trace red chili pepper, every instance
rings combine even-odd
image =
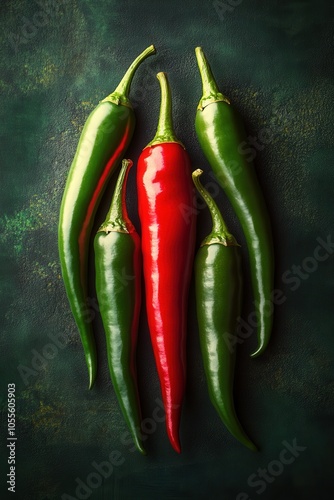
[[[193,194],[190,161],[183,145],[176,137],[173,130],[170,88],[165,73],[158,73],[157,77],[161,88],[161,103],[159,121],[155,137],[142,152],[138,161],[137,181],[139,213],[142,235],[142,248],[147,312],[150,334],[162,392],[166,415],[166,426],[169,439],[175,451],[180,452],[179,429],[182,402],[185,388],[185,362],[186,318],[188,294],[191,275],[195,241],[195,210],[191,210],[193,203]],[[184,209],[189,209],[185,218]]]

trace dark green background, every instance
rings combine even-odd
[[[334,258],[330,251],[322,262],[313,261],[318,237],[326,241],[333,233],[333,10],[329,1],[278,1],[243,0],[220,16],[214,2],[201,0],[138,1],[94,0],[0,1],[0,63],[1,209],[0,213],[1,379],[1,499],[6,497],[6,384],[16,382],[17,400],[17,493],[7,497],[31,500],[60,499],[64,492],[75,497],[76,477],[85,482],[94,469],[92,463],[106,461],[113,450],[119,450],[125,461],[88,497],[94,499],[216,499],[233,500],[243,491],[252,499],[327,499],[333,495],[333,347]],[[175,129],[189,151],[193,167],[205,169],[205,180],[217,192],[194,133],[194,114],[202,91],[193,50],[198,45],[203,46],[221,88],[242,114],[249,134],[256,138],[272,135],[256,154],[256,168],[268,203],[274,230],[276,257],[276,286],[287,299],[276,308],[272,341],[266,353],[257,360],[248,358],[256,343],[255,334],[239,346],[235,393],[239,417],[261,451],[253,454],[228,434],[209,402],[200,356],[193,291],[190,296],[188,348],[188,381],[181,426],[182,455],[178,456],[170,447],[162,422],[146,441],[147,457],[141,456],[120,441],[126,429],[108,375],[104,340],[99,315],[94,319],[99,353],[99,376],[93,391],[87,391],[87,376],[79,337],[70,312],[61,278],[57,249],[57,222],[62,191],[83,123],[98,101],[113,90],[134,57],[153,42],[158,54],[147,60],[137,72],[131,93],[137,116],[137,129],[127,156],[136,161],[141,150],[154,135],[159,105],[159,87],[154,75],[159,71],[167,71],[173,93]],[[151,419],[160,394],[144,311],[139,334],[138,367],[143,416]],[[294,439],[306,449],[259,495],[248,483],[248,477],[278,458],[285,440],[292,444]],[[33,349],[41,353],[52,335],[63,334],[67,345],[23,383],[17,366],[32,367]],[[244,243],[238,224],[222,192],[216,198],[236,236]],[[130,175],[128,195],[130,214],[138,229],[134,168]],[[253,311],[246,252],[243,245],[246,287],[244,317]],[[210,228],[209,213],[201,208],[198,219],[198,243]],[[292,281],[295,266],[310,266],[302,279]],[[102,221],[112,188],[111,184],[95,223]],[[96,296],[92,280],[91,297]]]

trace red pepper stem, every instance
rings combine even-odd
[[[142,62],[149,56],[157,52],[153,44],[144,50],[132,63],[124,75],[121,81],[117,87],[114,92],[113,92],[100,102],[110,101],[118,105],[119,104],[127,106],[132,107],[128,97],[129,92],[133,77],[137,69]]]
[[[156,133],[153,139],[146,147],[156,145],[154,144],[169,143],[179,143],[184,147],[182,143],[178,140],[175,134],[173,126],[172,113],[172,105],[171,92],[169,84],[166,73],[160,71],[157,75],[160,84],[161,94],[161,100],[159,118]]]
[[[126,206],[126,183],[129,171],[133,164],[131,160],[127,159],[123,159],[121,169],[119,174],[109,210],[105,220],[97,232],[104,232],[108,233],[112,231],[126,233],[133,232],[134,228],[128,216]]]
[[[230,105],[230,102],[219,90],[210,66],[201,47],[197,47],[195,50],[195,53],[200,74],[202,80],[203,94],[198,106],[198,109],[202,110],[208,105],[214,102],[218,102],[223,101]]]
[[[239,246],[234,236],[230,233],[224,220],[220,212],[218,207],[208,192],[201,183],[199,178],[203,172],[201,169],[196,169],[192,174],[192,178],[196,188],[203,198],[207,205],[212,219],[212,230],[210,234],[205,238],[201,244],[201,246],[208,245],[215,243],[221,244],[225,246]]]

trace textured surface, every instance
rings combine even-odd
[[[2,0],[0,7],[0,129],[1,151],[0,203],[1,393],[2,424],[0,490],[6,492],[6,384],[16,382],[17,402],[17,499],[42,500],[66,498],[119,499],[253,499],[259,497],[274,500],[328,498],[333,488],[333,336],[334,254],[333,236],[333,48],[332,25],[333,9],[330,2],[255,0],[217,2],[193,0],[157,2],[99,0]],[[122,436],[127,431],[108,376],[104,339],[91,280],[92,313],[99,351],[99,377],[93,391],[87,391],[87,377],[80,340],[70,313],[60,274],[57,247],[57,222],[62,191],[83,123],[98,101],[113,90],[133,57],[153,42],[159,53],[145,62],[136,75],[131,93],[138,119],[136,133],[127,156],[136,161],[140,151],[154,136],[159,104],[159,87],[154,75],[160,70],[168,73],[173,94],[175,129],[189,151],[194,168],[204,168],[203,183],[210,187],[239,241],[244,242],[232,210],[210,175],[195,137],[194,116],[201,91],[194,53],[195,45],[203,46],[220,87],[243,115],[252,145],[257,170],[269,207],[274,230],[277,265],[276,286],[281,292],[281,304],[276,307],[272,341],[265,355],[255,361],[248,358],[256,343],[254,334],[238,346],[236,404],[242,424],[262,450],[255,454],[240,445],[226,431],[209,402],[200,354],[192,293],[189,301],[188,380],[181,426],[182,456],[175,455],[168,442],[158,401],[160,394],[144,311],[141,318],[138,359],[139,382],[146,427],[150,434],[146,442],[148,457],[141,457]],[[134,168],[129,177],[129,213],[138,229]],[[208,211],[199,208],[198,243],[210,228]],[[253,308],[248,284],[243,318],[247,319]],[[97,224],[104,219],[113,181],[98,214]],[[305,449],[282,455],[282,450],[294,441]],[[120,465],[97,472],[98,463],[111,460]],[[246,285],[249,281],[246,252],[243,247]],[[79,479],[91,488],[75,492]],[[259,469],[267,469],[266,478],[259,479]],[[278,462],[282,456],[291,463]]]

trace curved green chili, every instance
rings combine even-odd
[[[254,301],[257,315],[257,324],[258,346],[252,357],[258,356],[264,351],[269,341],[272,327],[271,298],[273,287],[274,259],[272,238],[269,218],[263,196],[253,167],[242,153],[241,148],[246,136],[242,123],[229,101],[219,90],[215,81],[210,67],[201,48],[197,46],[196,55],[203,86],[203,94],[198,107],[195,123],[196,132],[202,149],[218,181],[225,191],[240,221],[247,243],[252,281]]]
[[[211,401],[223,422],[232,435],[254,452],[256,448],[245,433],[236,415],[233,397],[233,386],[236,350],[233,346],[231,350],[230,337],[235,335],[237,323],[241,310],[242,288],[242,276],[239,246],[234,237],[229,232],[217,206],[209,194],[203,187],[199,180],[202,170],[198,169],[192,173],[195,186],[204,199],[210,211],[213,225],[211,233],[202,242],[195,259],[195,274],[196,304],[202,356],[209,393]]]
[[[140,452],[145,453],[142,445],[139,431],[141,422],[139,399],[136,380],[136,347],[141,298],[141,262],[140,239],[127,214],[125,198],[127,176],[132,164],[131,160],[123,160],[122,165],[109,211],[104,222],[96,234],[94,241],[96,277],[96,289],[99,306],[105,332],[109,370],[113,385],[122,411],[135,443]]]
[[[115,91],[99,103],[97,107],[93,110],[85,123],[67,180],[61,204],[58,237],[59,252],[63,279],[73,315],[80,333],[89,374],[89,387],[91,388],[95,380],[97,367],[95,343],[87,300],[87,283],[88,249],[91,232],[95,214],[108,180],[119,164],[131,140],[135,125],[135,115],[128,97],[130,87],[135,71],[144,59],[156,51],[153,45],[142,52],[130,66]]]

